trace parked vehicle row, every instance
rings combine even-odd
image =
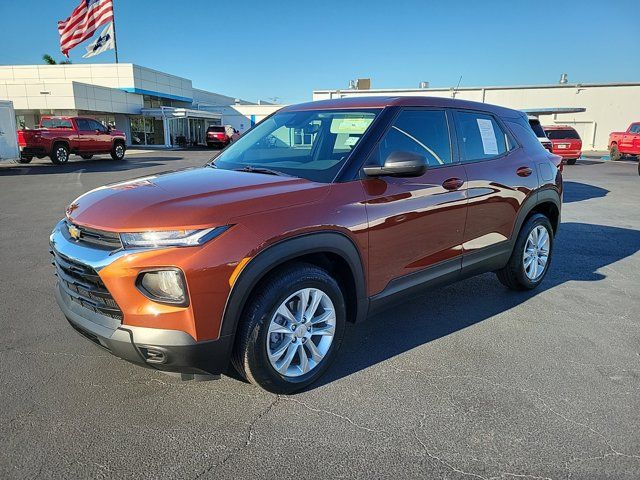
[[[337,99],[285,107],[255,126],[204,167],[134,180],[95,189],[74,200],[49,237],[57,276],[56,300],[73,328],[89,340],[128,361],[163,371],[211,375],[225,374],[230,363],[247,380],[275,393],[291,393],[316,381],[329,366],[342,342],[346,323],[364,321],[370,313],[433,287],[485,272],[494,272],[507,288],[522,290],[537,288],[549,270],[561,212],[562,159],[542,148],[524,113],[487,104],[442,98],[417,97]]]
[[[37,129],[22,129],[17,131],[18,143],[20,151],[19,163],[30,163],[34,157],[41,158],[49,156],[52,162],[58,165],[67,163],[71,154],[79,155],[84,159],[89,159],[98,154],[109,153],[114,160],[121,160],[125,157],[126,145],[126,138],[124,133],[118,130],[107,127],[93,118],[81,117],[43,116]]]

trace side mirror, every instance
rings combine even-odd
[[[427,169],[427,162],[424,156],[410,152],[402,151],[394,151],[389,154],[385,161],[383,166],[367,166],[362,169],[365,175],[373,177],[382,176],[409,177],[414,177],[421,176]]]

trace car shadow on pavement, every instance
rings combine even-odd
[[[428,291],[400,304],[389,310],[377,314],[360,324],[348,326],[344,340],[336,360],[325,375],[306,390],[314,389],[360,371],[420,346],[469,327],[515,307],[544,291],[570,281],[599,281],[606,277],[599,269],[632,255],[640,250],[640,231],[614,227],[581,223],[563,223],[554,244],[554,257],[548,274],[538,289],[533,291],[517,292],[506,289],[492,273],[465,280],[449,286]],[[580,249],[576,249],[574,241],[581,238]]]
[[[600,198],[606,196],[609,192],[609,190],[584,183],[569,181],[565,181],[564,184],[563,203],[568,203],[577,202],[594,198]]]
[[[81,171],[85,173],[93,173],[125,171],[164,165],[166,161],[177,160],[183,159],[183,157],[163,157],[159,160],[154,158],[136,158],[129,161],[114,161],[108,158],[101,159],[81,160],[70,160],[67,164],[61,165],[56,165],[52,163],[18,164],[12,164],[0,166],[0,176],[43,175],[52,175],[74,173]]]

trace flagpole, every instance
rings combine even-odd
[[[113,24],[114,47],[115,53],[115,63],[117,64],[119,63],[118,56],[118,46],[116,34],[115,12],[115,0],[112,0],[113,18],[112,22]]]

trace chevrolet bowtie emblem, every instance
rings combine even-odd
[[[79,240],[81,236],[81,231],[77,227],[73,225],[69,225],[68,227],[68,231],[71,237],[75,240]]]

